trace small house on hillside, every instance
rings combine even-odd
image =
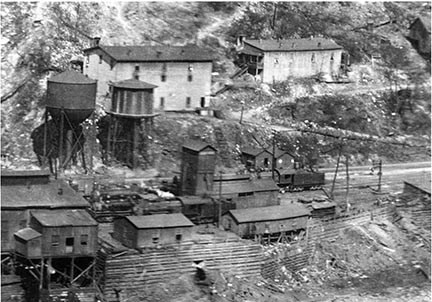
[[[421,16],[416,18],[409,28],[408,38],[416,49],[417,49],[420,54],[426,54],[431,55],[431,19],[430,15],[428,16]]]
[[[130,248],[138,248],[153,247],[168,244],[180,243],[191,238],[193,223],[181,213],[177,213],[173,214],[165,214],[138,216],[129,216],[118,219],[114,221],[114,227],[113,238]]]
[[[273,150],[272,148],[265,149],[261,148],[246,148],[242,150],[242,156],[243,162],[248,170],[252,169],[255,170],[271,170],[272,166]],[[275,147],[275,155],[274,153],[275,161],[275,169],[293,168],[295,160],[294,156],[285,151]]]
[[[222,216],[222,224],[225,229],[233,232],[243,238],[253,238],[259,236],[285,233],[290,232],[296,232],[300,230],[306,230],[310,211],[300,204],[290,204],[286,206],[275,206],[256,208],[241,209],[231,210]]]
[[[320,38],[308,38],[306,39],[268,40],[252,40],[242,39],[238,53],[239,57],[239,64],[248,66],[248,72],[253,75],[258,76],[262,82],[269,83],[277,81],[284,81],[291,77],[298,78],[315,76],[320,75],[329,81],[339,76],[341,71],[343,48],[330,39]]]

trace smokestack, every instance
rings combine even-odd
[[[99,37],[93,37],[93,47],[95,47],[99,46],[101,38]]]

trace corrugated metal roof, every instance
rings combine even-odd
[[[25,228],[16,232],[14,235],[26,241],[42,236],[42,234],[31,228]]]
[[[52,211],[31,211],[31,215],[42,225],[46,227],[54,227],[77,226],[97,226],[98,224],[86,210],[56,210]]]
[[[85,76],[81,73],[73,70],[69,70],[56,75],[55,75],[48,79],[48,82],[62,83],[69,84],[95,84],[96,80],[91,79]]]
[[[285,206],[274,206],[254,208],[241,209],[231,210],[229,212],[234,218],[238,223],[243,223],[265,221],[273,221],[304,216],[309,216],[310,212],[307,208],[302,205],[298,204],[290,204]]]
[[[186,142],[185,142],[182,147],[188,149],[198,152],[199,152],[206,148],[207,147],[209,147],[216,151],[216,149],[209,144],[205,142],[197,140],[190,140]]]
[[[213,61],[213,57],[209,52],[194,45],[180,46],[108,46],[103,45],[96,47],[84,50],[86,53],[99,48],[101,49],[118,62],[209,62]]]
[[[341,49],[343,48],[332,40],[323,38],[305,38],[303,39],[299,39],[275,40],[245,40],[244,43],[256,48],[262,51],[267,52],[282,52],[305,51],[309,51],[316,50],[314,51],[324,50]]]
[[[14,209],[27,208],[32,209],[41,208],[85,208],[89,207],[88,202],[80,195],[76,192],[67,184],[61,180],[54,180],[47,184],[34,185],[28,186],[24,185],[2,186],[1,191],[1,209]],[[62,191],[63,194],[59,195],[59,187]]]
[[[157,87],[159,86],[155,85],[142,81],[134,79],[130,79],[122,81],[109,84],[114,87],[120,88],[137,89],[137,90],[142,89],[152,89]]]
[[[181,227],[189,227],[194,225],[190,220],[180,213],[176,213],[172,214],[162,214],[154,215],[134,216],[130,216],[124,217],[128,220],[138,229],[158,228]]]

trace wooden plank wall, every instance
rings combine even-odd
[[[234,238],[223,241],[207,241],[191,242],[185,243],[179,246],[172,246],[161,249],[151,249],[145,250],[140,254],[127,254],[116,257],[109,256],[106,260],[105,267],[104,291],[107,301],[116,301],[116,298],[114,289],[139,289],[160,282],[164,282],[177,277],[183,274],[193,274],[196,270],[193,266],[194,261],[202,260],[205,261],[205,267],[210,270],[220,270],[221,272],[236,275],[243,278],[260,276],[263,257],[261,245]]]

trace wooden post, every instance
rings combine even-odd
[[[219,196],[218,213],[218,228],[221,228],[221,213],[222,195],[222,171],[219,171],[220,175],[219,180],[220,178],[219,187]]]
[[[113,143],[112,150],[114,159],[115,158],[117,158],[117,149],[116,151],[117,140],[118,122],[118,118],[116,117],[114,117],[114,128],[113,139]]]
[[[63,169],[63,142],[64,138],[63,134],[64,128],[64,109],[62,108],[60,112],[60,131],[59,140],[60,138],[59,147],[59,169],[61,173]]]
[[[349,210],[349,162],[347,154],[345,157],[346,159],[345,163],[346,167],[346,198],[345,196],[346,201],[347,211]]]
[[[139,137],[138,135],[139,133],[139,128],[138,126],[139,120],[134,120],[133,132],[133,136],[132,155],[132,165],[134,170],[137,166],[138,161],[137,160],[138,141]]]
[[[44,266],[45,262],[43,256],[41,259],[41,265],[39,279],[40,279],[39,282],[39,301],[42,301],[41,296],[42,291],[43,287],[43,278],[44,272],[43,274]]]
[[[342,149],[341,145],[340,147],[339,145],[339,152],[337,162],[336,168],[333,180],[330,195],[332,200],[333,198],[334,200],[334,193],[335,183],[339,167],[340,160]]]
[[[275,132],[273,132],[272,143],[272,178],[274,181],[274,175],[275,165],[276,167],[275,162]]]
[[[46,108],[44,116],[45,120],[44,127],[44,138],[43,155],[43,165],[45,168],[45,164],[47,163],[47,157],[46,159],[47,153],[47,142],[48,122],[48,112]]]
[[[72,257],[71,260],[70,278],[70,284],[71,282],[70,286],[72,287],[72,283],[74,278],[74,257]]]
[[[111,135],[112,121],[113,117],[114,116],[110,115],[110,120],[108,126],[107,142],[106,149],[106,156],[105,160],[108,161],[110,156],[111,150]]]

